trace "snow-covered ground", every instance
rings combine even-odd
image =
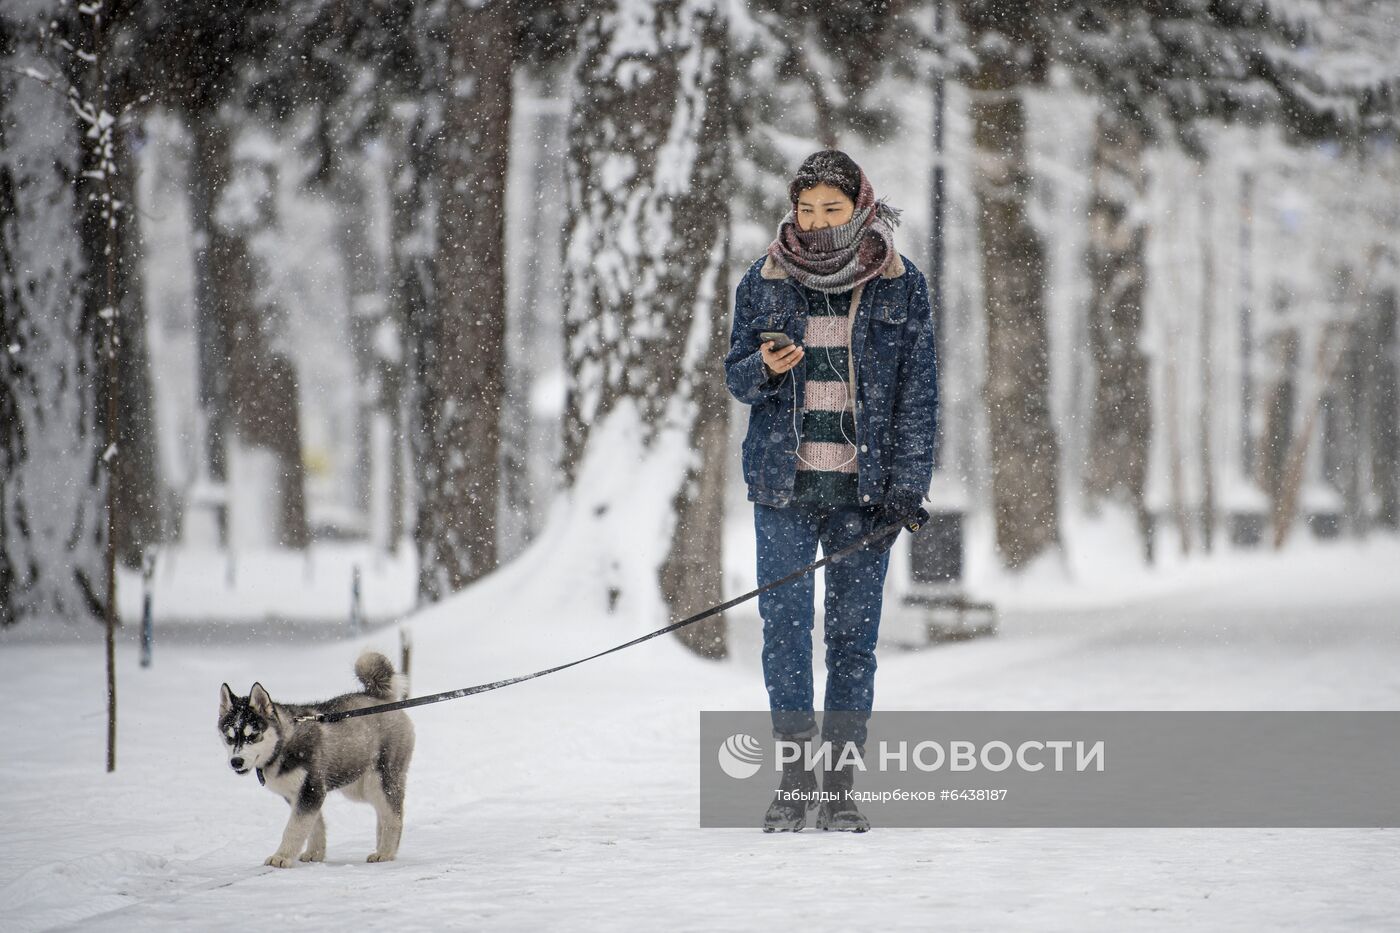
[[[351,627],[353,579],[357,568],[360,575],[360,610],[369,625],[384,623],[411,611],[416,585],[416,567],[411,540],[405,539],[397,555],[374,549],[364,542],[319,541],[303,551],[269,547],[228,550],[177,544],[164,546],[158,552],[150,583],[158,638],[168,630],[205,629],[257,630],[269,634],[318,631],[329,638],[342,636]],[[144,585],[140,573],[119,567],[118,604],[123,621],[140,624]]]
[[[215,728],[218,686],[224,680],[242,692],[258,679],[279,699],[308,701],[352,688],[351,663],[365,645],[398,657],[396,628],[335,642],[175,639],[158,644],[155,667],[140,669],[133,631],[119,645],[120,752],[116,774],[104,774],[104,697],[101,643],[0,642],[0,702],[5,712],[0,804],[0,915],[5,929],[395,929],[943,929],[958,930],[1289,929],[1393,929],[1400,905],[1400,846],[1390,830],[896,829],[878,826],[867,835],[698,829],[698,710],[765,708],[753,611],[732,616],[734,659],[703,662],[666,637],[546,678],[413,712],[419,742],[410,775],[407,824],[398,861],[369,865],[374,816],[367,806],[331,799],[328,861],[281,871],[263,867],[285,823],[285,803],[228,767]],[[998,637],[905,652],[882,648],[876,706],[893,709],[1398,709],[1400,700],[1400,542],[1382,537],[1365,544],[1301,542],[1282,556],[1263,554],[1164,568],[1153,585],[1103,582],[1078,604],[1045,578],[1006,595]],[[565,534],[544,539],[493,577],[413,620],[415,694],[467,685],[572,659],[655,627],[636,613],[608,616],[577,593],[591,591],[563,555],[576,544]]]

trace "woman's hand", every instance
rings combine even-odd
[[[760,349],[763,360],[770,372],[779,375],[784,373],[793,368],[802,359],[804,352],[800,346],[794,343],[777,351],[772,350],[774,342],[770,340],[760,345]]]

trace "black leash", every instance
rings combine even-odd
[[[717,614],[752,598],[760,593],[811,573],[829,562],[835,562],[891,532],[897,533],[901,527],[917,533],[927,515],[921,511],[920,517],[906,523],[896,522],[877,529],[861,539],[788,575],[740,596],[657,630],[587,657],[535,672],[489,683],[367,707],[297,717],[296,722],[314,721],[332,723],[352,718],[411,708],[476,695],[557,672],[658,637]]]

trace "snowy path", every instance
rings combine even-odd
[[[1154,929],[1393,929],[1400,910],[1400,837],[1382,830],[902,830],[878,827],[867,836],[697,829],[697,710],[762,707],[762,686],[752,649],[756,620],[736,619],[738,659],[719,665],[698,661],[665,639],[548,678],[414,713],[418,734],[404,844],[397,863],[366,865],[373,833],[370,808],[332,798],[328,862],[279,872],[260,867],[279,835],[286,806],[250,779],[229,772],[213,728],[218,684],[226,679],[243,691],[256,679],[291,701],[345,690],[358,644],[169,646],[142,672],[132,643],[120,646],[121,728],[118,773],[104,775],[100,646],[0,644],[0,700],[4,709],[0,851],[0,913],[6,930],[246,929],[251,927],[441,929],[808,929],[1093,930]],[[1113,608],[1007,612],[999,638],[881,657],[878,702],[882,708],[1400,709],[1400,581],[1376,563],[1343,598],[1323,594],[1356,567],[1340,549],[1328,562],[1266,566],[1230,583],[1206,585]],[[461,619],[463,605],[415,623],[415,693],[455,687],[569,658],[631,634],[610,621],[552,630],[531,612],[558,594],[528,594],[507,577],[471,597],[472,621]],[[386,630],[364,641],[392,653],[396,635]]]

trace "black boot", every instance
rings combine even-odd
[[[810,748],[810,737],[787,739],[800,742],[802,749],[798,760],[784,762],[782,776],[778,790],[764,817],[764,832],[798,832],[806,825],[806,812],[818,804],[819,791],[816,776],[807,766]]]
[[[858,809],[854,800],[849,796],[853,788],[855,765],[851,763],[836,769],[834,759],[824,773],[820,807],[816,820],[816,828],[823,830],[844,831],[863,833],[870,829],[870,822]],[[857,746],[858,751],[863,757],[863,748]]]

